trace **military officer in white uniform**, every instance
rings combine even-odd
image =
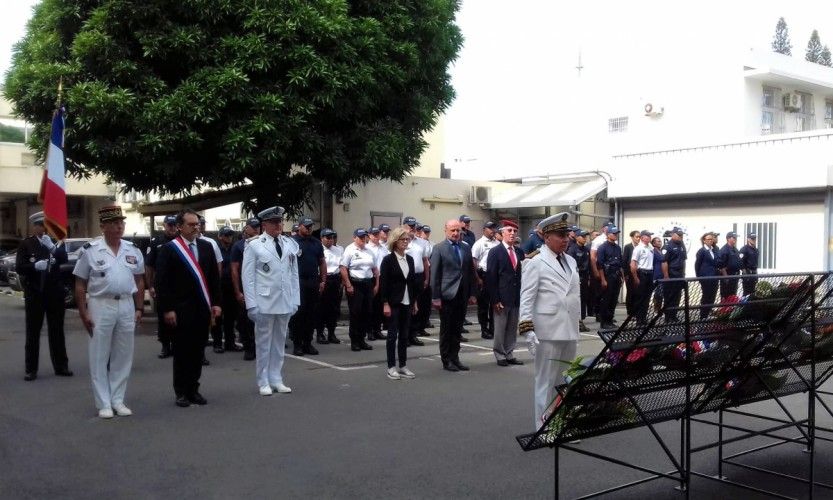
[[[263,234],[250,242],[244,252],[242,271],[244,298],[248,314],[255,324],[256,364],[257,382],[261,396],[270,396],[275,391],[288,394],[292,390],[283,384],[282,369],[285,353],[285,345],[289,320],[300,306],[300,294],[298,260],[300,249],[295,240],[282,235],[283,208],[276,205],[257,214],[262,222]]]
[[[570,225],[567,221],[568,213],[560,213],[542,220],[538,225],[544,236],[544,243],[540,248],[540,253],[532,258],[526,259],[522,271],[518,333],[525,334],[535,363],[534,407],[535,429],[540,427],[545,410],[553,398],[554,388],[569,363],[575,356],[579,338],[580,296],[580,282],[575,259],[566,254],[569,238]]]
[[[90,372],[95,402],[100,418],[111,419],[115,413],[120,416],[129,416],[133,412],[123,403],[133,360],[135,325],[141,318],[144,307],[144,263],[141,251],[130,242],[122,239],[125,226],[121,206],[108,206],[99,210],[100,226],[104,237],[83,245],[85,250],[79,258],[73,272],[76,277],[75,294],[80,316],[90,336],[89,347]]]

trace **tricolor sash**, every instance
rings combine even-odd
[[[193,253],[185,242],[181,236],[177,236],[172,242],[174,247],[198,284],[202,292],[205,301],[210,311],[211,308],[211,302],[206,279]]]

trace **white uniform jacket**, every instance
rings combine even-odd
[[[519,322],[532,321],[534,331],[540,340],[550,340],[563,341],[579,339],[580,302],[579,277],[574,258],[564,253],[561,258],[568,270],[563,270],[555,255],[546,245],[542,245],[537,256],[525,260],[522,271]]]
[[[273,237],[264,233],[252,241],[245,247],[241,273],[246,309],[257,307],[258,314],[295,314],[300,304],[300,294],[298,270],[298,258],[300,250],[294,239],[279,235],[282,248],[282,257],[278,257]]]

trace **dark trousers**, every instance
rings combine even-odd
[[[600,280],[591,274],[589,280],[588,314],[590,316],[599,316],[599,307],[602,294],[600,284]]]
[[[386,344],[388,368],[395,367],[396,357],[398,353],[399,365],[400,368],[406,366],[407,359],[408,335],[410,330],[409,326],[411,319],[411,305],[391,304],[391,315],[388,319],[389,325]]]
[[[239,301],[236,305],[237,309],[237,329],[239,333],[241,343],[246,352],[255,353],[254,328],[254,322],[249,317],[244,305],[240,305]]]
[[[598,314],[602,323],[608,323],[613,320],[616,306],[618,302],[618,297],[621,287],[622,281],[620,272],[614,273],[607,273],[605,277],[607,284],[607,288],[601,292],[601,296]]]
[[[381,333],[382,330],[386,328],[387,321],[383,313],[383,302],[380,294],[378,294],[373,297],[372,306],[372,317],[370,329],[372,333]]]
[[[478,291],[477,298],[477,312],[478,320],[482,333],[492,335],[494,330],[494,325],[492,311],[488,289],[485,283],[485,272],[479,269],[477,270],[478,276],[483,280],[483,284]]]
[[[317,334],[323,334],[326,328],[328,335],[334,335],[337,322],[339,317],[342,298],[342,285],[341,278],[339,274],[328,275],[324,291],[319,302],[319,310],[317,328]]]
[[[229,346],[233,347],[235,343],[235,338],[234,327],[238,312],[238,303],[234,296],[234,291],[231,283],[222,283],[222,298],[221,305],[222,313],[221,317],[217,319],[211,329],[211,334],[214,347]],[[225,343],[222,339],[225,338]]]
[[[173,350],[173,385],[177,397],[192,395],[198,391],[202,368],[202,363],[204,348],[210,325],[210,314],[204,307],[200,307],[197,311],[177,310],[177,325],[174,329],[172,346]]]
[[[637,319],[640,324],[644,324],[647,320],[647,314],[653,289],[653,271],[638,271],[639,285],[633,288],[634,300],[633,309]]]
[[[432,291],[430,285],[426,287],[417,295],[418,312],[414,317],[418,323],[418,328],[427,328],[430,321],[430,316],[432,309]]]
[[[584,320],[588,315],[592,315],[592,313],[589,302],[590,298],[589,287],[590,289],[589,278],[587,274],[580,274],[580,303],[581,319]]]
[[[743,295],[751,295],[755,290],[758,280],[757,278],[742,278],[743,290]],[[756,270],[747,270],[749,271],[744,271],[743,275],[750,275],[758,273]]]
[[[317,279],[300,280],[300,304],[298,310],[291,318],[289,327],[293,335],[293,340],[295,347],[311,346],[313,335],[316,325],[319,308],[319,285]]]
[[[164,346],[170,347],[171,342],[173,337],[173,333],[174,329],[165,323],[164,318],[164,313],[157,305],[156,310],[158,322],[157,325],[157,338],[160,343]]]
[[[701,303],[700,312],[700,318],[703,319],[708,317],[712,308],[710,306],[714,304],[717,295],[718,285],[718,280],[709,280],[707,281],[701,281],[701,296],[700,305]]]
[[[734,278],[729,278],[720,280],[720,294],[721,298],[725,298],[732,295],[737,295],[738,288],[738,284],[739,280],[733,277]],[[736,275],[730,275],[728,276],[738,276]]]
[[[353,292],[352,296],[348,294],[348,303],[350,315],[349,334],[352,345],[357,346],[362,344],[370,328],[370,323],[373,293],[373,279],[358,280],[351,279],[351,284],[353,288]]]
[[[442,299],[441,303],[440,318],[440,349],[441,359],[444,364],[450,362],[459,362],[460,338],[465,318],[467,307],[467,297],[463,296],[462,290],[458,290],[457,295],[451,300]]]
[[[40,338],[41,331],[45,315],[46,319],[50,356],[54,371],[61,371],[68,368],[68,360],[65,347],[64,324],[64,318],[65,310],[63,293],[63,287],[59,290],[48,290],[45,294],[35,291],[26,291],[25,296],[26,338],[25,345],[25,373],[37,373],[39,364]]]
[[[412,314],[409,329],[410,338],[416,338],[418,331],[424,328],[424,317],[423,312],[420,307],[416,314]],[[416,292],[418,296],[425,292],[424,283],[424,273],[415,273],[415,278],[417,285]]]
[[[666,307],[665,319],[669,322],[678,320],[677,310],[668,310],[671,308],[678,308],[680,304],[683,288],[685,286],[685,282],[674,282],[672,283],[665,283],[663,286],[663,298],[665,309]]]
[[[628,271],[626,267],[625,285],[626,291],[626,313],[630,316],[635,314],[635,303],[636,299],[635,284],[631,277],[629,270]]]

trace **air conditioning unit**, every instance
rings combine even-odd
[[[664,108],[662,106],[649,102],[644,105],[644,110],[645,116],[650,116],[655,117],[662,116],[664,112]]]
[[[786,111],[799,111],[802,107],[802,96],[797,93],[785,93],[783,96],[783,106]]]
[[[487,186],[471,186],[470,197],[470,204],[486,204],[491,203],[491,196],[492,188]]]

